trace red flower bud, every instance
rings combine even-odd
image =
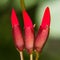
[[[44,13],[44,15],[42,19],[42,22],[41,27],[44,28],[48,25],[49,28],[50,26],[50,14],[49,7],[47,7]]]
[[[39,29],[38,33],[36,37],[35,44],[35,48],[39,53],[41,51],[44,45],[47,40],[49,34],[50,22],[50,12],[48,7],[47,7],[44,14],[42,21],[42,23]]]
[[[22,11],[24,23],[25,35],[25,48],[27,49],[28,53],[32,53],[33,49],[34,41],[34,34],[33,25],[31,19],[28,14],[25,10]]]
[[[12,25],[12,29],[14,40],[15,45],[18,50],[21,51],[22,51],[24,47],[24,43],[22,35],[21,29],[19,25],[18,20],[16,16],[16,14],[13,8],[12,10],[11,21]]]
[[[12,28],[14,28],[14,27],[19,25],[19,24],[16,14],[14,9],[12,9],[12,13],[11,18]]]
[[[33,29],[33,24],[30,17],[26,11],[24,10],[22,11],[24,22],[24,28],[25,28],[29,27]]]

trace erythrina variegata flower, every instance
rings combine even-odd
[[[11,21],[12,25],[12,29],[14,41],[16,48],[20,51],[22,51],[24,47],[24,43],[22,34],[21,29],[19,25],[19,23],[14,9],[12,9]]]
[[[25,36],[25,48],[27,49],[28,53],[32,53],[33,49],[34,41],[34,32],[33,25],[31,19],[28,14],[24,9],[22,12],[24,23]]]
[[[37,35],[35,41],[35,48],[37,52],[40,52],[42,49],[45,43],[46,42],[49,35],[50,23],[50,12],[48,7],[47,7],[44,13],[44,15],[42,19],[42,23],[41,24]]]

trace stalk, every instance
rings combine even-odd
[[[24,60],[23,56],[23,52],[21,50],[20,53],[20,59],[23,60]]]
[[[33,60],[33,54],[31,52],[30,56],[30,60]]]
[[[39,54],[36,50],[35,53],[36,51],[36,56],[35,60],[38,60],[39,58]]]
[[[25,10],[25,7],[24,0],[20,0],[20,3],[22,10]]]

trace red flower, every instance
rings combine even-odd
[[[32,53],[33,49],[34,41],[34,30],[33,25],[31,19],[28,14],[24,9],[22,12],[23,15],[24,25],[25,36],[24,34],[25,38],[25,47],[28,52],[28,53]]]
[[[49,35],[50,23],[50,12],[48,7],[47,7],[44,13],[44,14],[41,25],[40,26],[38,33],[36,36],[35,43],[35,48],[39,53],[41,51],[45,43],[46,42]]]
[[[22,34],[21,29],[19,25],[18,18],[17,20],[16,14],[14,9],[12,9],[11,21],[12,25],[12,30],[14,41],[16,48],[20,51],[22,51],[24,47],[24,43]]]

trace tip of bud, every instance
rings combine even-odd
[[[22,11],[24,22],[24,27],[26,28],[27,27],[31,27],[32,29],[33,25],[31,19],[28,14],[25,10]]]
[[[18,21],[14,8],[12,10],[11,19],[12,27],[17,26],[15,25],[19,25]]]
[[[44,28],[48,25],[50,28],[50,11],[48,6],[45,10],[42,20],[42,22],[41,27]]]

